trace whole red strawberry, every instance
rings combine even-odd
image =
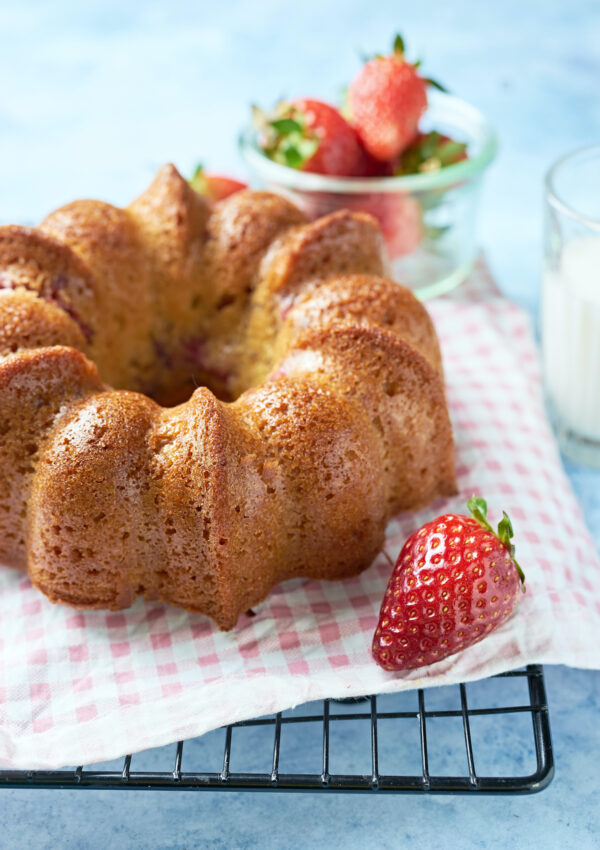
[[[424,236],[423,214],[421,206],[416,198],[409,194],[391,193],[373,193],[362,196],[353,196],[348,205],[352,209],[357,208],[374,216],[379,222],[386,245],[387,253],[390,259],[394,260],[411,253],[418,247]]]
[[[484,499],[473,497],[467,503],[473,518],[449,513],[425,525],[407,540],[399,556],[385,594],[372,648],[375,661],[385,669],[395,671],[417,668],[440,660],[481,640],[510,616],[524,587],[524,574],[514,558],[513,530],[508,516],[504,513],[496,534],[487,520],[487,506]]]
[[[215,203],[238,191],[247,188],[246,184],[227,176],[209,173],[205,172],[202,165],[198,165],[191,180],[189,182],[193,189],[200,194],[208,198],[209,201]]]
[[[300,170],[335,176],[357,176],[363,173],[365,168],[365,155],[355,130],[335,108],[321,101],[307,98],[299,98],[289,102],[280,102],[272,115],[267,115],[258,109],[254,109],[254,120],[259,130],[259,144],[268,157],[280,163]]]
[[[364,65],[348,89],[348,105],[351,121],[368,153],[376,159],[384,162],[394,160],[413,141],[418,129],[418,123],[427,106],[426,86],[428,82],[418,74],[417,66],[406,61],[404,54],[404,45],[401,37],[397,35],[392,56],[377,56]]]

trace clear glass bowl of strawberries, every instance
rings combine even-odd
[[[348,88],[345,103],[340,109],[310,97],[281,102],[269,113],[255,107],[252,125],[241,137],[241,148],[255,185],[285,194],[313,219],[343,208],[366,212],[378,219],[386,244],[392,276],[424,299],[448,291],[460,283],[470,271],[477,252],[476,224],[482,178],[497,149],[496,134],[477,108],[441,90],[440,85],[422,75],[419,65],[406,60],[402,39],[397,36],[392,54],[367,60]]]

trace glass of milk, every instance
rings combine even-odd
[[[581,149],[562,158],[549,170],[546,179],[545,253],[542,296],[542,339],[545,388],[557,431],[559,445],[564,454],[577,462],[600,467],[600,145]]]

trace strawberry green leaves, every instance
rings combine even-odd
[[[466,158],[466,144],[457,141],[436,131],[432,131],[425,134],[420,133],[399,157],[394,172],[397,176],[435,171],[453,164]]]
[[[255,125],[261,134],[260,145],[269,158],[284,165],[300,170],[318,150],[319,140],[307,131],[306,122],[303,115],[289,106],[288,110],[289,114],[272,118],[255,106],[253,112]],[[277,109],[284,109],[281,103]]]
[[[207,183],[204,171],[203,163],[198,163],[189,182],[193,189],[200,194],[205,195],[207,194]]]
[[[281,136],[288,136],[294,133],[302,133],[303,128],[300,122],[291,118],[280,118],[282,119],[277,119],[270,122],[270,126]]]
[[[467,502],[467,506],[471,514],[483,528],[492,533],[501,541],[508,551],[514,563],[519,575],[523,592],[525,592],[525,577],[524,572],[514,557],[515,550],[515,546],[512,540],[514,536],[513,526],[509,517],[504,511],[503,516],[498,525],[497,533],[493,528],[487,519],[487,504],[484,498],[474,496]]]
[[[467,503],[467,506],[473,518],[477,520],[482,527],[491,532],[494,533],[493,528],[487,520],[487,504],[486,500],[480,497],[472,496]]]
[[[448,89],[436,80],[430,77],[422,78],[430,86],[435,88],[443,93],[447,93]]]

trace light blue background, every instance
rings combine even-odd
[[[0,222],[35,221],[59,204],[78,196],[95,196],[123,204],[142,189],[156,166],[170,159],[187,174],[199,159],[211,168],[243,174],[235,140],[252,101],[268,104],[282,94],[333,97],[358,69],[357,53],[384,50],[396,29],[404,32],[411,56],[422,56],[428,73],[483,110],[501,132],[501,152],[487,180],[480,237],[493,270],[505,292],[536,316],[540,274],[543,173],[553,159],[572,148],[600,140],[600,5],[594,0],[532,0],[396,2],[335,1],[163,3],[61,0],[57,2],[0,3]],[[549,789],[534,797],[512,798],[350,796],[0,791],[0,847],[62,848],[153,847],[293,848],[402,846],[448,848],[599,847],[600,673],[548,668],[547,677],[558,775]],[[600,474],[568,466],[568,471],[596,539],[600,533]],[[500,758],[504,742],[493,740]]]

